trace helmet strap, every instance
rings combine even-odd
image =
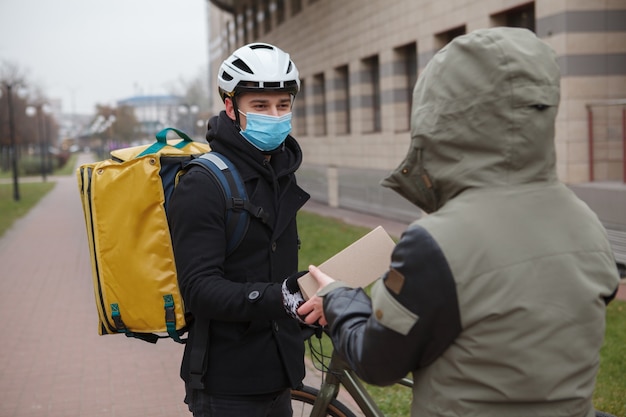
[[[241,130],[241,127],[239,110],[236,99],[236,95],[235,94],[230,97],[235,115],[235,122],[237,127]]]

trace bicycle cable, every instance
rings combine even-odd
[[[331,355],[325,354],[323,345],[322,340],[323,335],[316,332],[315,337],[317,339],[317,343],[314,344],[312,340],[314,338],[310,336],[307,340],[310,354],[313,366],[316,370],[321,372],[322,383],[324,382],[326,373],[330,372],[328,364],[331,358]]]

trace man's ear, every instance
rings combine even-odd
[[[227,116],[233,120],[236,120],[236,114],[232,98],[228,97],[224,100],[225,105],[225,109]]]

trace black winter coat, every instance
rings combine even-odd
[[[181,377],[189,383],[190,349],[197,331],[209,332],[208,369],[205,379],[206,391],[213,394],[248,395],[269,393],[300,385],[304,375],[304,344],[298,323],[287,316],[282,305],[281,282],[297,271],[299,242],[296,224],[296,214],[310,196],[297,185],[294,173],[301,163],[302,155],[299,145],[291,136],[287,137],[282,151],[273,154],[270,161],[258,150],[244,139],[231,119],[224,112],[210,120],[207,137],[213,150],[222,154],[232,161],[244,180],[250,201],[270,215],[266,223],[252,216],[246,235],[236,250],[227,257],[225,252],[226,242],[225,223],[226,205],[218,183],[201,167],[193,167],[182,177],[172,196],[168,212],[179,283],[186,308],[198,323],[210,323],[191,328],[181,367]]]

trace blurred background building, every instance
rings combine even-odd
[[[597,212],[606,226],[620,261],[626,264],[626,23],[626,0],[392,0],[210,0],[208,4],[211,108],[215,114],[223,106],[216,92],[216,73],[221,62],[236,48],[253,41],[270,42],[290,53],[300,72],[303,86],[294,106],[294,134],[304,150],[304,162],[298,180],[318,200],[329,204],[409,221],[419,217],[416,208],[378,184],[403,158],[408,150],[411,93],[419,73],[438,50],[455,37],[477,29],[498,26],[524,27],[533,31],[556,51],[562,72],[560,108],[557,121],[556,141],[559,176]]]
[[[138,137],[146,137],[153,138],[156,132],[166,127],[175,125],[178,120],[178,108],[183,98],[172,95],[139,95],[117,101],[117,107],[129,106],[134,109],[134,113],[139,125]]]

